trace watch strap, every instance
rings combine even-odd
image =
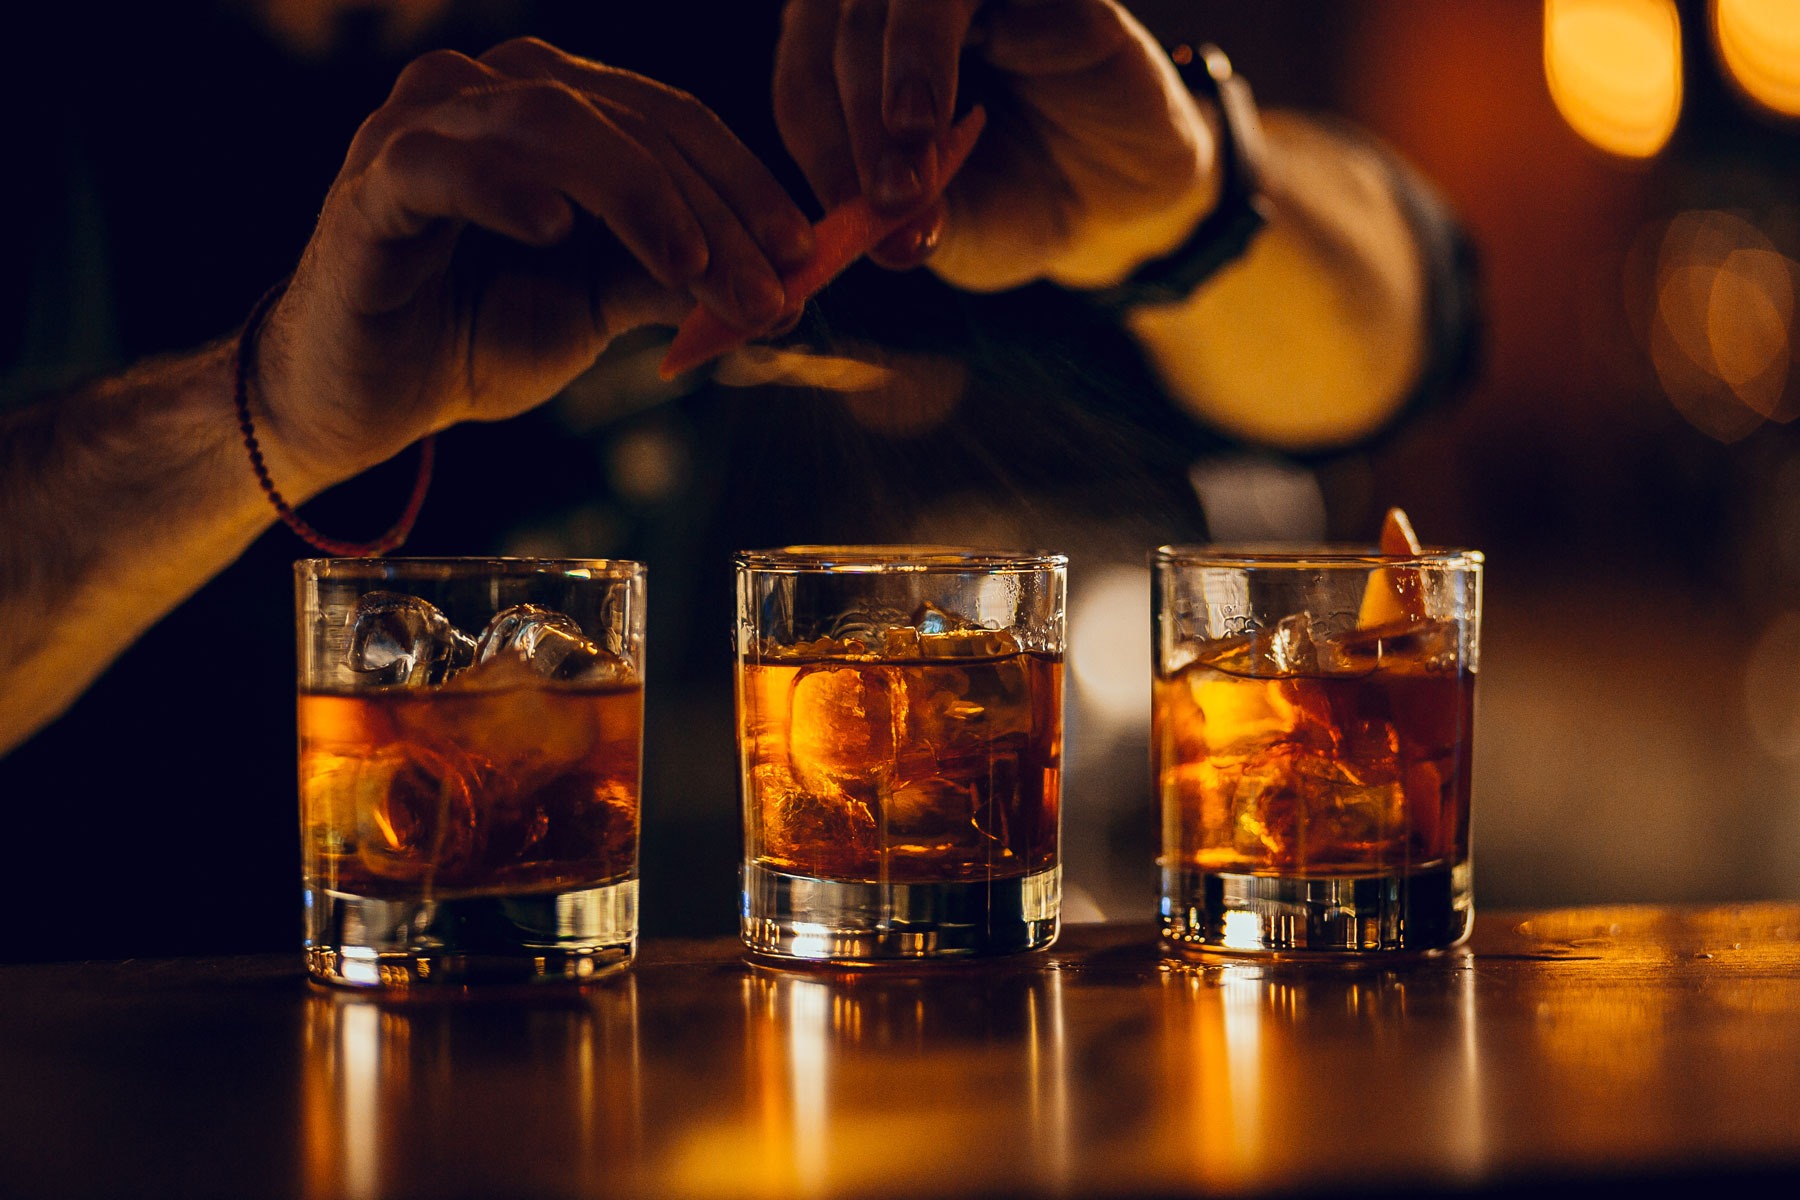
[[[1145,262],[1122,282],[1087,294],[1092,302],[1111,311],[1184,302],[1206,279],[1243,254],[1267,221],[1267,202],[1262,191],[1265,152],[1261,125],[1248,82],[1235,73],[1227,56],[1215,46],[1204,45],[1185,62],[1176,56],[1183,78],[1195,96],[1212,101],[1220,115],[1219,194],[1216,204],[1182,243],[1166,254]]]

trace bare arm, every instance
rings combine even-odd
[[[232,411],[230,348],[222,345],[181,357],[150,362],[123,376],[0,417],[0,754],[68,706],[124,648],[246,548],[275,517],[249,470]],[[270,447],[270,468],[292,479],[297,500],[318,490],[277,447]]]
[[[617,333],[649,322],[671,322],[699,302],[746,329],[764,328],[784,311],[779,271],[810,253],[810,225],[772,176],[697,100],[655,81],[568,55],[540,42],[517,39],[477,59],[442,51],[414,62],[356,136],[289,287],[263,327],[251,410],[272,478],[293,504],[396,454],[418,438],[461,421],[504,419],[543,402],[589,366]],[[0,753],[61,712],[123,648],[244,550],[275,518],[250,468],[232,407],[234,354],[227,344],[165,360],[0,418]]]

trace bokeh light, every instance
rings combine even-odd
[[[1077,696],[1085,711],[1116,723],[1149,721],[1152,638],[1150,619],[1151,576],[1148,568],[1117,565],[1094,574],[1074,599],[1070,618],[1069,665]]]
[[[1672,0],[1546,0],[1544,11],[1544,63],[1550,94],[1563,117],[1582,138],[1604,151],[1628,158],[1648,158],[1662,149],[1673,132],[1681,107],[1683,87],[1680,21]]]
[[[690,464],[687,448],[672,432],[658,425],[641,425],[629,429],[613,440],[607,451],[608,473],[614,489],[621,497],[648,505],[670,499],[688,483]]]
[[[1204,459],[1190,467],[1189,479],[1201,506],[1209,536],[1214,541],[1250,542],[1261,541],[1318,541],[1327,530],[1324,496],[1315,472],[1297,464],[1258,455],[1241,454]]]
[[[1732,78],[1752,100],[1783,116],[1800,116],[1800,3],[1795,0],[1714,0],[1712,7],[1713,35],[1719,54]]]
[[[1702,210],[1679,214],[1664,227],[1657,242],[1648,342],[1652,364],[1668,398],[1689,422],[1719,442],[1739,440],[1767,420],[1790,421],[1800,409],[1792,372],[1796,264],[1778,251],[1766,235],[1743,217],[1722,211]]]

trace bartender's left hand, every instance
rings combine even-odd
[[[882,210],[904,212],[935,189],[938,145],[961,99],[986,105],[990,119],[973,155],[942,200],[885,242],[874,256],[883,265],[908,268],[931,257],[933,268],[955,285],[992,291],[1046,278],[1079,286],[1104,286],[1176,242],[1210,208],[1215,192],[1213,127],[1153,38],[1114,0],[787,0],[776,64],[775,113],[785,143],[827,208],[861,192]],[[966,53],[986,63],[981,91],[962,98],[960,68]]]

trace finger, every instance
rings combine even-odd
[[[610,101],[596,100],[602,111],[611,117],[624,133],[651,151],[665,167],[700,225],[708,249],[706,270],[687,285],[695,297],[729,323],[747,330],[763,329],[780,317],[787,307],[779,272],[743,220],[709,177],[694,166],[661,128],[639,111]]]
[[[986,61],[1006,73],[1029,77],[1079,73],[1103,64],[1137,41],[1143,44],[1153,58],[1161,55],[1154,37],[1117,4],[1090,0],[1048,0],[1038,3],[1010,3],[996,9],[991,20],[984,15],[981,54]]]
[[[483,63],[518,77],[544,77],[563,82],[607,109],[617,121],[634,110],[651,119],[657,136],[670,142],[730,208],[764,254],[779,270],[802,263],[811,252],[811,224],[763,163],[743,145],[718,116],[691,95],[630,72],[581,59],[536,39],[515,39],[495,48],[481,58]]]
[[[821,204],[830,210],[861,191],[842,109],[838,101],[834,58],[837,38],[838,0],[789,0],[783,13],[775,66],[774,112],[785,147],[800,167]]]
[[[492,83],[502,77],[496,72],[456,51],[440,50],[420,56],[403,68],[385,103],[366,119],[355,136],[346,157],[346,167],[354,171],[365,167],[399,125],[413,119],[422,108],[447,99],[460,92]]]
[[[578,95],[558,82],[513,82],[456,97],[419,115],[412,126],[390,140],[367,172],[359,202],[380,237],[416,236],[431,219],[464,219],[513,237],[524,231],[497,209],[498,197],[552,190],[603,221],[659,283],[680,287],[707,269],[707,238],[685,195],[662,160]]]
[[[412,130],[391,141],[357,193],[357,202],[377,239],[395,241],[421,236],[433,222],[445,219],[468,222],[532,245],[548,245],[567,232],[570,215],[567,202],[544,177],[537,162],[514,147],[491,141],[471,142],[428,129]]]
[[[975,6],[962,0],[891,0],[884,36],[882,113],[886,129],[896,140],[934,138],[947,127],[957,93],[959,59]]]
[[[881,266],[895,270],[906,270],[922,265],[935,250],[942,233],[946,215],[945,205],[941,199],[932,203],[922,214],[911,220],[884,239],[868,253],[868,257]]]
[[[558,79],[512,79],[431,109],[429,120],[438,131],[474,138],[497,138],[529,149],[546,180],[608,226],[660,283],[685,287],[729,324],[752,331],[768,325],[785,310],[784,295],[778,271],[716,185],[695,168],[657,122],[631,104],[577,91]],[[744,159],[753,175],[767,174],[746,150]],[[733,141],[720,125],[716,134]],[[793,221],[804,220],[794,208]]]
[[[839,15],[834,53],[837,93],[843,111],[860,190],[878,210],[893,212],[917,204],[927,193],[933,171],[930,141],[913,138],[901,143],[888,130],[882,115],[885,41],[888,7],[886,0],[845,0]]]

